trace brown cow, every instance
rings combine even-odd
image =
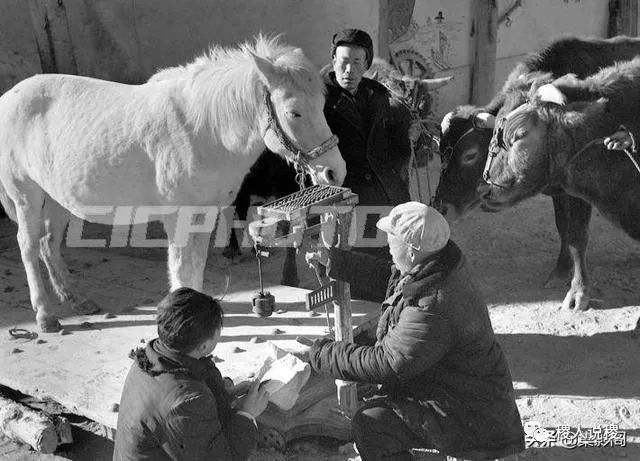
[[[555,41],[519,62],[510,73],[501,90],[485,107],[461,106],[445,115],[441,124],[440,150],[443,162],[443,169],[434,201],[452,220],[478,206],[480,199],[476,189],[480,183],[496,116],[503,106],[509,111],[525,102],[526,93],[530,87],[527,83],[544,73],[551,73],[555,78],[571,73],[583,78],[595,73],[602,68],[612,65],[617,61],[624,61],[632,59],[640,53],[640,38],[618,37],[609,39],[566,37]]]
[[[485,169],[486,186],[480,188],[483,202],[490,209],[497,210],[505,208],[552,187],[557,188],[596,207],[603,216],[635,239],[640,240],[640,172],[623,153],[607,151],[602,141],[623,124],[634,133],[640,133],[640,106],[636,105],[640,97],[640,57],[633,60],[606,68],[583,81],[571,76],[558,79],[553,85],[533,86],[527,102],[500,119],[495,129]],[[570,290],[562,303],[565,308],[587,309],[589,299],[589,287],[585,259],[587,224],[582,230],[585,236],[584,246],[572,248],[575,268]]]
[[[543,48],[516,65],[504,84],[501,92],[485,107],[463,106],[447,114],[442,121],[440,149],[443,163],[443,168],[433,204],[447,214],[448,219],[453,220],[474,208],[480,203],[480,195],[476,189],[482,182],[482,172],[485,164],[496,115],[504,107],[508,111],[524,103],[531,83],[540,77],[540,72],[548,72],[556,78],[571,72],[582,78],[616,62],[631,59],[640,53],[640,38],[618,37],[610,39],[566,37],[558,40]],[[560,250],[556,264],[546,280],[545,286],[560,286],[565,284],[574,268],[578,266],[577,255],[584,254],[588,239],[587,231],[591,215],[591,205],[580,199],[564,194],[561,190],[550,187],[543,192],[552,196],[555,214],[555,220],[561,243]]]

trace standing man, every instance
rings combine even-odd
[[[158,306],[157,328],[159,337],[151,341],[144,349],[138,348],[129,355],[134,361],[124,384],[119,412],[113,459],[117,461],[133,460],[174,461],[211,460],[238,461],[247,459],[257,444],[258,434],[255,418],[267,407],[268,394],[254,383],[243,398],[235,399],[233,394],[246,391],[227,385],[210,356],[221,337],[223,313],[219,302],[209,296],[189,288],[179,288],[165,297]]]
[[[316,342],[303,354],[316,372],[343,380],[379,384],[379,396],[367,401],[352,418],[352,427],[357,448],[363,460],[412,460],[411,448],[434,448],[446,455],[471,460],[492,459],[510,456],[524,450],[524,434],[506,358],[494,334],[486,305],[472,282],[460,249],[449,237],[450,233],[446,220],[434,209],[418,202],[409,202],[394,207],[389,215],[378,222],[377,227],[386,232],[394,265],[390,268],[384,261],[335,248],[307,254],[307,260],[315,260],[328,266],[328,275],[356,286],[363,283],[383,288],[385,277],[389,277],[385,296],[372,288],[368,299],[383,299],[374,345],[363,345],[325,339]]]
[[[362,77],[373,61],[373,46],[371,38],[366,32],[356,29],[346,29],[332,36],[332,66],[324,69],[322,75],[327,91],[324,113],[331,130],[339,139],[339,147],[347,167],[347,175],[343,184],[359,196],[359,205],[380,205],[388,207],[382,214],[392,207],[410,199],[406,171],[410,157],[409,130],[411,123],[411,116],[408,110],[394,110],[392,115],[390,105],[391,95],[385,87],[376,81]],[[381,215],[374,212],[367,217],[358,215],[358,219],[366,219],[365,238],[375,238],[375,223]],[[385,247],[364,249],[367,253],[384,258],[389,257]]]

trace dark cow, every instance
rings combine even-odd
[[[556,78],[571,72],[582,79],[617,61],[629,60],[640,53],[640,39],[625,37],[608,39],[568,37],[557,40],[516,65],[508,77],[501,92],[485,107],[462,106],[447,114],[442,121],[440,147],[443,169],[433,202],[451,221],[468,212],[480,203],[480,195],[476,189],[482,182],[482,173],[486,160],[496,115],[504,106],[507,111],[524,103],[531,83],[543,72],[547,72]],[[548,276],[545,286],[563,286],[580,263],[576,260],[578,254],[583,254],[587,244],[587,232],[591,214],[591,205],[580,199],[563,193],[560,189],[549,187],[544,192],[552,196],[557,227],[561,242],[560,250],[555,267]]]
[[[601,68],[609,66],[615,62],[633,59],[640,51],[640,38],[618,37],[609,39],[566,37],[553,42],[516,65],[508,77],[501,90],[485,107],[461,106],[445,115],[441,124],[440,149],[444,166],[434,200],[437,205],[453,219],[466,213],[479,204],[480,198],[476,189],[481,180],[481,174],[485,163],[494,124],[495,117],[504,104],[508,94],[515,88],[521,88],[524,82],[531,79],[531,73],[551,73],[555,78],[571,73],[583,78],[595,73]],[[518,92],[518,98],[511,97],[507,102],[510,108],[516,107],[524,102],[522,93]]]
[[[551,188],[556,188],[597,208],[603,216],[635,239],[640,240],[640,172],[624,153],[609,151],[603,146],[603,139],[623,125],[633,133],[640,133],[640,62],[640,58],[606,68],[582,81],[574,76],[561,77],[551,85],[533,86],[527,102],[499,119],[495,129],[484,174],[488,184],[479,189],[486,208],[498,210],[514,204]],[[563,303],[564,307],[587,308],[589,283],[584,259],[588,222],[581,218],[572,222],[571,208],[568,214],[570,226],[575,233],[584,235],[583,245],[572,248],[575,270],[570,289]],[[582,229],[577,229],[576,222],[580,223]]]

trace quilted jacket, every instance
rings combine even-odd
[[[376,333],[376,343],[371,346],[326,340],[313,347],[310,356],[311,367],[317,372],[345,380],[382,384],[380,392],[399,402],[408,401],[433,405],[439,410],[429,414],[437,420],[428,422],[429,437],[440,451],[448,455],[472,459],[498,458],[524,450],[524,433],[516,404],[511,377],[506,358],[494,334],[486,305],[471,280],[465,266],[465,260],[456,244],[449,240],[446,247],[403,276],[397,269],[381,266],[386,263],[354,252],[331,249],[329,276],[355,284],[366,284],[373,299],[384,297]],[[384,286],[382,278],[391,272],[385,296],[377,287]]]
[[[250,419],[235,412],[231,406],[231,399],[225,391],[222,376],[210,358],[196,359],[179,354],[165,347],[157,339],[152,341],[143,349],[132,351],[133,364],[126,379],[121,399],[113,461],[136,460],[160,461],[164,460],[187,461],[201,460],[232,461],[247,459],[257,443],[257,429]]]

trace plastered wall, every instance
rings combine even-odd
[[[378,15],[378,1],[371,0],[178,0],[64,0],[70,36],[79,73],[105,79],[134,83],[144,81],[159,68],[183,63],[206,50],[210,44],[232,45],[251,38],[261,31],[265,33],[284,33],[286,41],[303,48],[311,60],[320,67],[329,60],[329,43],[334,32],[345,27],[358,27],[370,31],[373,39],[377,41]],[[5,91],[17,81],[41,71],[28,4],[28,0],[1,0],[0,5],[0,91]]]
[[[212,43],[231,45],[250,38],[259,32],[284,33],[287,41],[302,48],[318,67],[328,62],[330,38],[335,31],[345,27],[357,27],[368,30],[377,43],[379,19],[379,0],[64,0],[73,50],[80,74],[118,81],[135,83],[144,81],[159,68],[183,63],[203,52]],[[434,106],[436,116],[440,116],[453,107],[468,102],[470,76],[473,51],[471,0],[416,0],[411,23],[406,33],[388,45],[390,50],[404,71],[427,77],[455,75],[454,81],[437,93]],[[608,17],[608,2],[603,0],[523,0],[522,5],[513,12],[509,26],[505,23],[499,26],[495,83],[498,90],[514,64],[528,52],[563,34],[605,36]],[[4,91],[21,79],[41,71],[28,4],[30,0],[1,0],[0,5],[0,91]],[[515,0],[498,0],[499,15],[508,9]]]
[[[435,96],[434,113],[439,117],[457,105],[468,103],[470,95],[471,66],[473,62],[474,44],[472,34],[472,2],[468,0],[416,0],[411,24],[408,32],[390,45],[390,49],[401,57],[413,57],[421,60],[428,71],[427,76],[437,76],[454,75],[455,79]],[[566,34],[606,37],[608,16],[608,2],[603,0],[523,0],[522,5],[510,15],[511,21],[502,23],[498,30],[495,91],[499,90],[512,67],[529,52],[539,48],[549,41]],[[516,0],[497,0],[499,18]],[[493,95],[487,95],[488,101]]]

